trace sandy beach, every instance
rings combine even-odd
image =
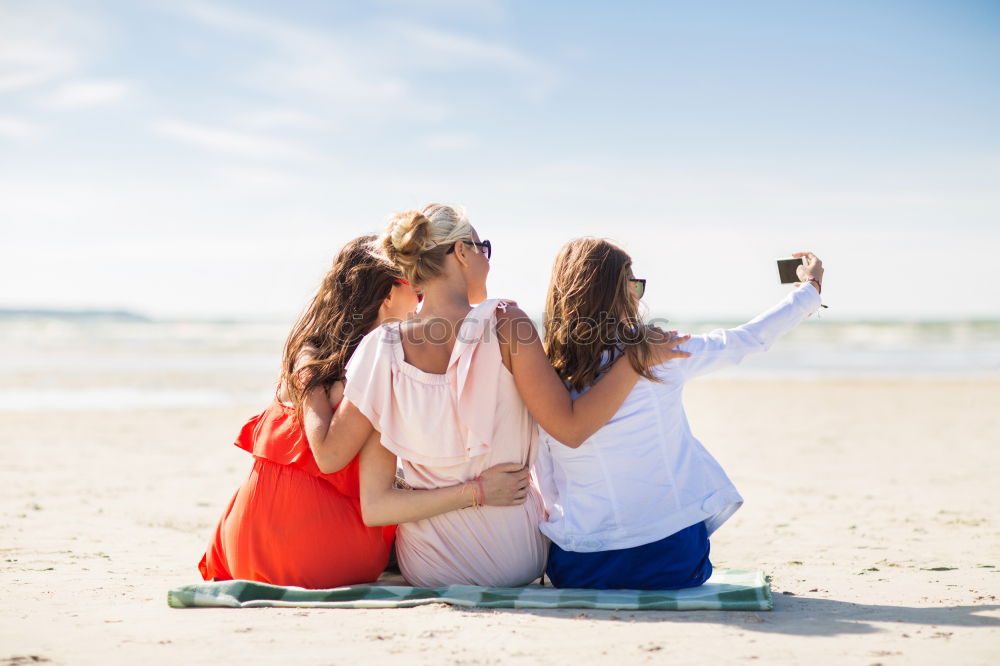
[[[1000,466],[1000,380],[734,380],[697,381],[688,388],[687,404],[694,431],[722,462],[746,498],[746,505],[712,540],[716,567],[764,569],[773,578],[774,612],[467,611],[439,605],[405,610],[174,610],[166,607],[166,589],[200,580],[195,566],[221,510],[251,465],[247,455],[229,444],[242,423],[260,404],[220,408],[0,413],[4,465],[0,469],[0,547],[4,586],[0,625],[0,664],[216,663],[222,659],[243,663],[466,663],[725,663],[984,664],[1000,660],[1000,497],[993,477]],[[198,380],[206,387],[222,379],[208,375]],[[246,376],[248,387],[267,378]]]
[[[761,664],[785,666],[1000,666],[1000,285],[993,257],[1000,248],[1000,2],[516,2],[509,0],[318,2],[0,0],[0,587],[0,666],[508,665]],[[170,608],[169,590],[202,582],[198,566],[221,516],[253,467],[253,456],[233,444],[243,426],[273,401],[287,339],[291,359],[312,344],[420,312],[402,356],[417,371],[441,370],[452,321],[485,298],[511,298],[539,327],[583,322],[570,339],[610,335],[611,319],[698,334],[760,320],[712,354],[713,370],[686,386],[684,400],[693,433],[719,461],[746,502],[710,539],[713,567],[766,573],[774,597],[772,611],[635,611],[457,608],[440,603],[408,609]],[[422,381],[404,414],[451,409],[440,388]],[[638,409],[619,437],[635,440],[672,419]],[[497,356],[484,345],[474,352],[462,386],[476,387]],[[519,411],[502,387],[492,408],[505,431]],[[633,488],[664,488],[639,455]],[[349,360],[321,342],[333,379]],[[612,434],[602,464],[629,453]],[[602,494],[622,517],[625,494],[610,487]],[[797,284],[807,284],[791,308],[772,310]],[[703,509],[720,498],[704,473]],[[286,515],[261,491],[261,515]],[[427,478],[450,472],[431,460]]]

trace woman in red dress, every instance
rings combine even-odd
[[[375,581],[386,567],[396,527],[366,527],[360,513],[357,455],[349,457],[345,467],[332,474],[322,474],[316,464],[309,444],[325,440],[333,412],[342,397],[346,364],[364,335],[383,322],[402,319],[415,310],[420,297],[394,266],[375,251],[371,235],[352,240],[339,253],[315,297],[290,334],[284,348],[282,376],[272,405],[245,424],[235,444],[253,454],[255,460],[249,476],[232,498],[198,567],[205,580],[246,579],[281,585],[323,588]]]

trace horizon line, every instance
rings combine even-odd
[[[108,320],[122,322],[145,323],[266,324],[293,325],[297,317],[261,317],[186,315],[157,316],[126,308],[48,308],[38,307],[0,308],[0,320],[23,319]],[[933,325],[938,324],[1000,324],[1000,316],[981,316],[971,315],[954,317],[858,317],[832,320],[826,322],[839,325],[862,324],[874,325],[887,324]],[[655,316],[651,313],[650,320],[655,319],[686,324],[718,324],[745,323],[745,319],[722,316],[717,317],[669,318]],[[542,318],[540,314],[528,313],[532,320],[540,322]]]

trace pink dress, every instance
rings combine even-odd
[[[363,338],[347,368],[346,396],[362,411],[381,434],[382,445],[400,458],[406,481],[417,490],[456,485],[472,479],[491,466],[502,463],[532,464],[537,446],[537,428],[517,390],[513,377],[503,364],[495,329],[497,308],[505,305],[494,298],[475,307],[462,324],[445,374],[427,373],[405,362],[399,324],[385,324]],[[548,543],[537,527],[544,515],[541,497],[533,478],[526,502],[522,506],[469,508],[398,526],[396,541],[398,562],[406,581],[417,586],[468,584],[503,587],[528,584],[540,576],[545,564]]]

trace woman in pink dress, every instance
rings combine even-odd
[[[359,442],[365,442],[360,459],[362,513],[367,525],[399,524],[396,549],[402,573],[411,584],[423,586],[458,584],[513,586],[528,584],[543,572],[548,544],[537,528],[544,516],[541,497],[529,471],[537,448],[537,423],[559,440],[577,444],[591,435],[614,414],[641,375],[628,361],[616,363],[591,390],[574,401],[548,362],[533,323],[522,310],[506,301],[487,300],[486,279],[489,271],[490,241],[482,241],[463,214],[448,206],[433,204],[393,216],[382,239],[383,250],[402,270],[405,278],[424,293],[424,304],[416,318],[379,327],[365,337],[348,366],[345,396],[330,426],[329,446],[314,447],[317,463],[323,471],[338,469]],[[684,340],[649,328],[659,362],[688,355],[672,349]],[[393,487],[398,456],[408,484],[420,492],[402,492]],[[480,476],[492,465],[509,475]],[[514,491],[511,497],[498,490],[513,480]]]

